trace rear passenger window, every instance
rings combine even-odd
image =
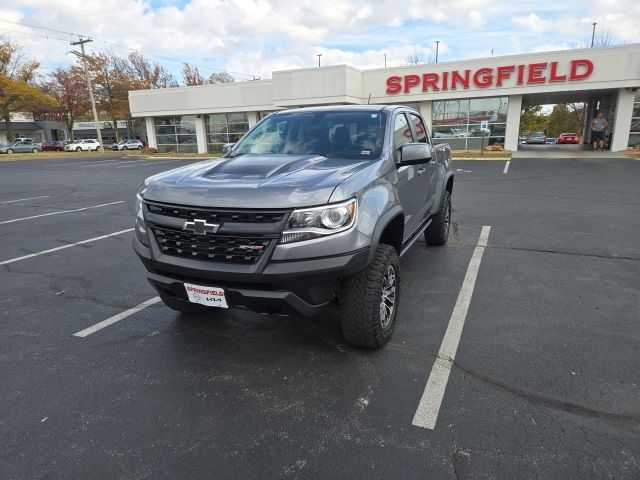
[[[416,141],[422,143],[427,143],[427,137],[426,128],[422,120],[419,116],[410,113],[410,117],[414,127],[417,137]]]

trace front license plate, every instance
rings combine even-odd
[[[190,302],[201,304],[207,306],[222,308],[228,308],[228,304],[227,304],[224,290],[222,288],[194,285],[195,284],[183,283]]]

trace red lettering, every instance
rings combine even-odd
[[[479,88],[485,88],[491,86],[493,82],[492,68],[480,68],[474,73],[473,77],[473,81],[475,85]]]
[[[552,82],[561,82],[566,81],[566,75],[558,75],[557,72],[558,63],[559,62],[555,61],[551,63],[550,75],[549,80]]]
[[[442,90],[448,90],[448,76],[449,72],[446,72],[446,71],[442,73]]]
[[[570,77],[569,78],[570,81],[582,80],[587,78],[593,73],[594,67],[593,63],[587,59],[580,59],[571,61]],[[579,66],[584,68],[584,70],[582,73],[578,73]]]
[[[503,85],[503,80],[510,78],[512,72],[513,72],[515,68],[514,64],[509,66],[501,66],[497,68],[496,82],[496,86],[498,87]]]
[[[402,89],[401,85],[402,77],[398,76],[391,76],[387,78],[386,84],[387,86],[386,93],[390,95],[399,94]]]
[[[405,75],[404,78],[404,93],[409,93],[411,88],[416,86],[419,85],[420,81],[420,76],[418,75],[412,74],[410,75]]]
[[[428,87],[431,86],[432,91],[439,91],[438,83],[439,79],[439,75],[436,73],[427,73],[423,75],[423,82],[422,91],[424,92],[428,91]]]
[[[542,73],[547,67],[547,63],[545,62],[543,63],[533,63],[529,65],[527,82],[528,84],[535,83],[545,83],[545,79]]]
[[[458,83],[465,89],[469,89],[470,83],[470,70],[464,70],[464,77],[457,71],[452,71],[451,86],[451,90],[456,90],[456,84]]]
[[[522,85],[524,82],[523,83],[525,65],[518,65],[517,68],[517,85]]]

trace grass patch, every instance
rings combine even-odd
[[[452,157],[455,161],[455,159],[483,158],[492,159],[498,158],[503,159],[511,159],[512,151],[485,151],[482,156],[480,150],[452,150]]]

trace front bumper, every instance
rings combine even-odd
[[[212,263],[172,257],[170,263],[159,261],[151,248],[144,246],[134,235],[133,248],[148,270],[148,279],[154,288],[164,291],[177,298],[187,300],[184,282],[224,288],[229,306],[233,308],[242,308],[265,313],[297,314],[311,316],[319,314],[329,306],[335,292],[336,280],[352,274],[365,268],[369,259],[369,248],[364,248],[344,254],[316,258],[307,260],[277,261],[270,260],[261,271],[246,269],[242,266],[219,263]]]

